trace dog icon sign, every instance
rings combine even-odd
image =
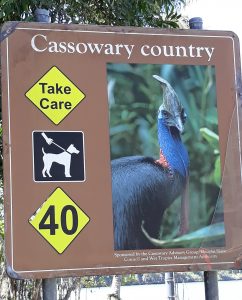
[[[39,182],[46,182],[53,181],[51,182],[78,181],[85,181],[85,170],[84,147],[84,139],[83,132],[79,131],[34,131],[32,135],[33,153],[33,173],[34,181]]]

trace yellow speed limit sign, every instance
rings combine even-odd
[[[80,232],[86,226],[90,219],[61,188],[57,188],[49,197],[43,204],[29,219],[30,224],[40,233],[59,254],[63,253],[65,250]]]

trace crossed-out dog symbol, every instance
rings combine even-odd
[[[62,150],[64,151],[58,154],[52,153],[46,153],[44,149],[44,147],[42,147],[43,159],[44,166],[42,170],[42,176],[45,177],[52,177],[51,173],[50,175],[50,170],[54,162],[64,166],[64,171],[65,177],[71,177],[70,171],[72,156],[72,154],[79,154],[80,151],[72,144],[66,149],[66,150],[59,145],[54,142],[53,139],[47,137],[45,133],[43,131],[41,134],[47,143],[49,145],[53,144]]]

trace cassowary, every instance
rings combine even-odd
[[[113,210],[114,234],[114,246],[115,250],[147,249],[155,248],[147,238],[142,231],[142,224],[150,237],[158,239],[162,217],[165,211],[180,194],[186,199],[186,188],[188,179],[189,161],[187,150],[182,142],[180,134],[183,132],[186,115],[184,109],[179,100],[174,90],[167,81],[156,75],[152,76],[159,81],[163,90],[163,102],[160,107],[158,113],[158,138],[160,150],[160,157],[156,159],[144,156],[135,156],[125,157],[113,160],[111,164],[112,170],[112,188]],[[182,232],[187,231],[184,224],[187,218],[185,214],[187,210],[184,206],[181,221],[183,224]],[[183,198],[182,202],[187,201]]]

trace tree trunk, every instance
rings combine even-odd
[[[9,278],[8,280],[7,276],[2,275],[1,284],[0,295],[0,299],[7,300],[5,299],[9,299],[10,287]]]
[[[33,296],[32,295],[32,300],[39,300],[40,298],[40,290],[42,282],[42,280],[40,279],[36,279],[38,280],[35,280],[32,294]]]
[[[120,297],[120,292],[122,279],[122,275],[114,275],[112,281],[111,290],[109,294],[107,295],[107,299],[110,300],[118,300],[122,299]]]

